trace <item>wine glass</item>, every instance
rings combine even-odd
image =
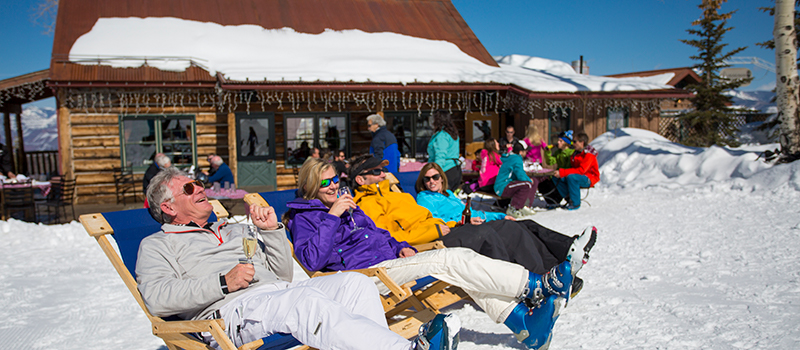
[[[257,232],[255,225],[249,224],[247,229],[243,237],[243,247],[244,253],[247,259],[239,262],[253,265],[252,257],[253,257],[258,246],[258,241],[256,236]]]
[[[340,186],[337,192],[337,198],[339,198],[346,195],[351,195],[351,192],[349,187],[345,185],[340,185]],[[348,208],[348,210],[351,220],[353,223],[353,229],[350,231],[352,232],[357,230],[360,229],[357,225],[354,219],[353,214],[353,210],[352,208]]]

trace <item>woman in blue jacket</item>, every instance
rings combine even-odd
[[[434,129],[434,134],[428,144],[428,161],[438,164],[444,170],[448,180],[450,190],[455,190],[461,183],[462,176],[461,167],[461,162],[459,158],[459,139],[458,132],[452,120],[451,114],[444,110],[437,110],[432,115],[432,126]]]
[[[576,239],[580,235],[568,236],[549,229],[531,220],[524,220],[516,221],[513,217],[500,213],[483,211],[472,209],[472,216],[469,224],[491,229],[480,231],[485,235],[496,235],[490,241],[499,240],[507,251],[508,261],[519,264],[532,271],[546,271],[564,261],[571,246],[582,243],[576,243]],[[427,163],[421,170],[415,186],[417,191],[417,203],[431,211],[434,217],[439,218],[451,225],[460,221],[465,205],[452,191],[446,189],[446,179],[441,168],[436,163]],[[593,227],[589,227],[584,232],[590,231]]]

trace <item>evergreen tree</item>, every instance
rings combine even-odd
[[[694,103],[695,110],[680,117],[682,123],[691,130],[683,141],[686,145],[704,147],[712,145],[736,145],[733,135],[738,129],[736,125],[734,116],[727,106],[732,103],[732,99],[722,93],[736,88],[747,82],[741,80],[733,81],[720,78],[720,70],[730,66],[723,62],[746,48],[741,47],[725,53],[723,51],[727,45],[722,40],[723,36],[734,27],[726,27],[727,21],[735,11],[727,13],[718,13],[721,4],[728,0],[703,0],[699,7],[703,12],[703,16],[691,24],[700,28],[691,28],[686,31],[699,38],[680,41],[698,49],[698,54],[689,58],[699,62],[693,68],[698,69],[702,78],[701,82],[687,86],[688,90],[692,91],[696,94],[690,100]]]

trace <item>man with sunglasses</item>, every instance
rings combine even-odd
[[[273,207],[250,206],[251,219],[261,237],[252,264],[240,262],[245,258],[242,240],[249,229],[248,225],[228,223],[224,221],[208,222],[213,209],[205,194],[203,184],[172,166],[163,170],[153,178],[147,192],[151,215],[162,224],[162,230],[143,239],[140,245],[136,268],[138,286],[148,310],[157,317],[176,316],[188,320],[219,318],[224,319],[226,332],[237,347],[277,332],[290,333],[302,343],[318,349],[429,349],[421,345],[431,339],[410,341],[389,330],[375,284],[366,276],[354,272],[292,282],[293,258],[283,225],[278,221]],[[208,332],[201,335],[211,347],[220,348]]]
[[[505,135],[499,139],[499,145],[500,146],[499,153],[505,153],[507,149],[520,142],[520,141],[515,135],[515,129],[513,125],[508,125],[505,131]]]
[[[395,239],[413,244],[426,243],[439,239],[449,233],[450,229],[443,220],[434,218],[428,210],[418,205],[410,194],[404,193],[392,192],[390,183],[386,178],[386,172],[384,168],[389,162],[371,155],[363,155],[354,159],[351,163],[349,177],[353,184],[355,194],[354,201],[377,226],[390,232]]]

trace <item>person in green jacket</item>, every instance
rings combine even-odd
[[[575,151],[572,147],[573,141],[573,130],[559,133],[557,140],[557,148],[551,152],[544,152],[544,157],[548,168],[555,170],[571,167],[571,157]],[[556,189],[555,184],[551,178],[547,178],[540,183],[538,189],[543,196],[547,204],[548,208],[556,208],[561,202],[563,198]]]
[[[428,161],[438,164],[445,172],[448,182],[450,191],[453,191],[461,185],[462,176],[461,167],[461,163],[459,159],[459,139],[458,132],[453,122],[451,114],[445,110],[437,110],[432,114],[434,133],[427,147],[428,157]]]

